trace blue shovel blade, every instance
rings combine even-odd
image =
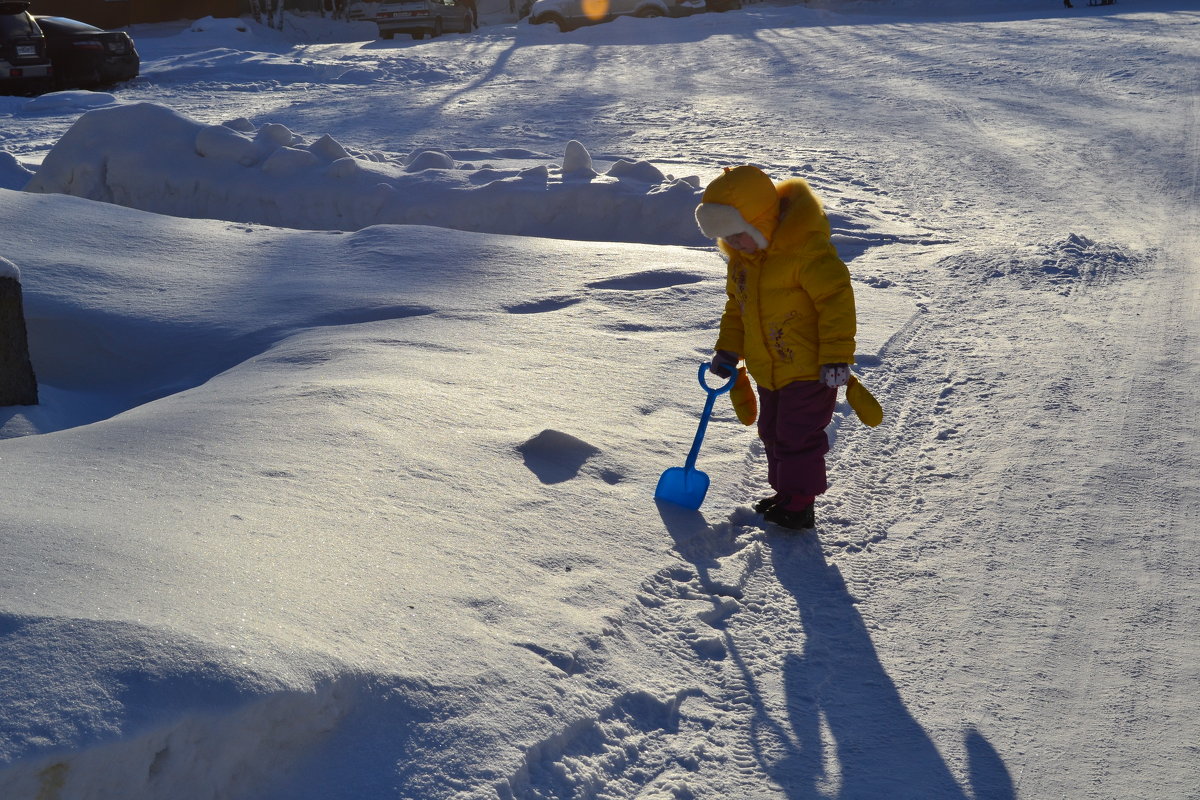
[[[691,510],[698,510],[703,502],[710,483],[709,476],[702,471],[680,467],[668,468],[661,476],[655,490],[655,498],[665,500]]]

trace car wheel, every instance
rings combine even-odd
[[[639,9],[635,12],[635,16],[641,18],[653,18],[662,17],[663,13],[661,9],[655,6],[648,6]]]
[[[442,18],[438,17],[435,21],[433,30],[431,36],[433,38],[440,37],[443,33],[443,23]]]

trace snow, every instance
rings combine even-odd
[[[379,224],[420,224],[493,233],[658,243],[704,243],[689,215],[699,199],[698,177],[669,177],[647,162],[616,161],[603,176],[577,168],[576,162],[592,163],[581,143],[568,144],[563,166],[501,167],[501,162],[461,163],[445,150],[422,149],[400,163],[353,157],[343,145],[327,134],[309,143],[281,124],[269,123],[257,129],[243,117],[224,125],[202,125],[159,105],[140,103],[107,108],[82,115],[46,156],[37,175],[24,186],[25,191],[62,193],[175,216],[231,220],[316,230],[354,230]],[[473,152],[465,156],[478,159],[495,155]]]
[[[0,98],[0,277],[20,275],[41,405],[0,409],[4,563],[0,576],[0,798],[532,799],[1186,797],[1200,784],[1197,650],[1200,470],[1194,389],[1200,376],[1196,70],[1200,17],[1186,2],[1129,0],[1101,8],[1026,0],[978,4],[883,1],[764,5],[682,19],[622,20],[569,33],[511,22],[430,41],[378,42],[360,25],[293,17],[282,34],[239,19],[134,27],[144,75],[108,92]],[[724,265],[691,219],[700,186],[738,162],[809,180],[826,203],[838,248],[854,275],[860,320],[856,373],[883,403],[885,422],[869,430],[841,403],[830,427],[832,489],[819,501],[817,537],[768,530],[748,505],[766,489],[761,446],[721,400],[696,463],[713,481],[698,513],[652,501],[658,474],[684,462],[705,398],[694,378],[711,347],[724,296]]]

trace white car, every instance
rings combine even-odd
[[[347,10],[347,18],[352,21],[359,21],[364,20],[373,21],[379,4],[380,3],[372,1],[370,2],[353,2]]]
[[[555,24],[564,32],[583,26],[606,22],[620,16],[632,16],[644,18],[669,16],[678,17],[704,12],[706,8],[705,0],[535,0],[528,16],[531,24]]]

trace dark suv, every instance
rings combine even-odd
[[[54,67],[55,86],[60,89],[104,87],[138,77],[140,69],[140,58],[133,41],[127,33],[118,31],[107,31],[73,19],[36,15],[35,21],[46,38],[47,50]]]
[[[8,0],[0,0],[0,93],[36,95],[52,89],[52,69],[44,35],[28,11],[30,3],[26,0],[15,2]]]

